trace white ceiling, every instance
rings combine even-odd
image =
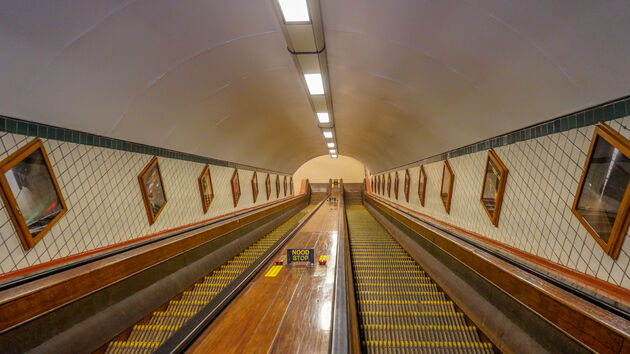
[[[3,0],[0,9],[0,114],[291,173],[309,159],[327,151],[269,0],[125,0],[65,0],[49,1]],[[364,162],[372,172],[394,167],[625,95],[630,94],[630,2],[586,0],[438,0],[321,0],[339,152]]]

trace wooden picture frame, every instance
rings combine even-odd
[[[598,123],[595,129],[572,207],[572,212],[605,252],[613,259],[617,259],[627,231],[630,220],[630,179],[627,174],[627,169],[630,164],[630,141],[604,123]],[[625,169],[619,166],[625,164]]]
[[[294,187],[293,178],[291,175],[289,183],[290,189],[290,195],[293,196],[294,194]]]
[[[498,228],[498,224],[505,187],[508,175],[508,170],[494,150],[490,149],[488,152],[483,178],[482,190],[481,192],[480,201],[489,218],[494,226]]]
[[[149,223],[151,226],[155,222],[163,210],[168,201],[166,194],[158,158],[154,155],[153,157],[138,176],[138,179]]]
[[[9,215],[25,251],[34,247],[44,236],[61,218],[68,210],[41,138],[36,138],[0,162],[0,194],[4,202]],[[27,189],[30,193],[20,193]]]
[[[280,194],[280,188],[279,175],[276,175],[276,179],[275,183],[276,187],[276,198],[279,198]]]
[[[440,198],[444,206],[446,213],[450,214],[451,203],[452,199],[452,195],[454,180],[454,175],[452,169],[448,160],[445,160],[443,166],[442,181],[440,189]]]
[[[287,195],[287,176],[285,175],[283,179],[283,185],[284,197],[288,196]]]
[[[239,178],[238,169],[235,168],[232,176],[230,180],[231,190],[232,190],[233,202],[234,207],[236,208],[238,204],[241,195],[240,182]]]
[[[270,175],[271,174],[267,173],[267,176],[265,181],[266,193],[267,200],[271,199],[270,198],[271,192],[271,186]]]
[[[213,189],[212,180],[210,172],[209,165],[206,165],[203,169],[199,177],[198,178],[198,182],[202,204],[204,214],[207,213],[214,198],[214,194]]]
[[[405,199],[407,203],[409,202],[410,192],[410,177],[409,170],[407,169],[405,169],[405,174],[404,189]]]
[[[427,179],[423,164],[421,165],[419,169],[418,191],[418,195],[421,206],[423,207],[425,206],[426,186],[426,181]]]
[[[391,173],[388,173],[387,176],[387,194],[388,198],[391,198]]]
[[[395,171],[394,174],[395,174],[394,185],[394,191],[395,199],[398,200],[399,190],[399,180],[398,171]]]
[[[256,203],[259,190],[258,188],[257,173],[258,172],[254,171],[251,181],[252,193],[253,199],[253,203]]]
[[[381,195],[385,196],[385,176],[383,175],[381,175],[381,188],[380,186],[381,190]]]

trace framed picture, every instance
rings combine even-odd
[[[270,198],[271,193],[271,189],[270,174],[268,173],[265,181],[266,193],[267,200],[271,199]]]
[[[493,225],[497,228],[499,219],[504,191],[508,174],[508,170],[502,162],[494,150],[489,150],[485,168],[484,177],[480,200]]]
[[[52,227],[68,210],[45,149],[41,140],[36,138],[0,162],[0,193],[24,249],[28,250],[35,246]]]
[[[293,196],[294,194],[294,187],[293,178],[291,175],[289,184],[290,186],[290,195]]]
[[[405,173],[404,190],[405,198],[406,202],[409,202],[410,190],[410,175],[408,169],[405,169]]]
[[[257,197],[259,190],[258,188],[257,173],[258,172],[254,171],[251,181],[252,191],[253,199],[253,203],[256,203]]]
[[[280,176],[276,175],[276,179],[275,183],[276,187],[276,198],[279,198],[280,192],[280,186],[279,177]]]
[[[287,194],[287,176],[284,176],[283,183],[283,187],[284,195],[286,198]]]
[[[214,195],[212,181],[210,173],[209,165],[206,165],[202,171],[201,175],[198,177],[198,181],[201,197],[204,214],[208,211],[212,202],[214,198]]]
[[[235,169],[232,176],[230,181],[232,192],[233,199],[233,203],[234,207],[237,207],[241,194],[240,186],[240,182],[239,178],[238,169]]]
[[[384,195],[385,193],[385,179],[384,175],[381,175],[380,178],[381,182],[380,185],[381,183],[380,189],[381,187],[381,194]]]
[[[445,159],[443,167],[442,181],[440,191],[440,198],[448,215],[450,211],[451,204],[452,194],[454,179],[454,175],[449,163],[447,159],[446,161]]]
[[[394,187],[394,191],[395,199],[398,199],[399,181],[398,171],[396,171],[394,172],[395,176]]]
[[[138,178],[150,226],[157,220],[157,219],[167,202],[161,171],[157,157],[154,156],[139,175]]]
[[[421,165],[419,171],[418,191],[418,195],[421,206],[423,206],[423,208],[425,204],[426,184],[426,174],[423,165]]]
[[[609,256],[614,259],[618,257],[630,220],[629,212],[630,208],[630,141],[604,123],[599,123],[595,129],[578,187],[572,209],[573,213]]]
[[[387,178],[387,194],[390,199],[391,197],[391,173],[388,173]]]

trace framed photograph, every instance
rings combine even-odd
[[[419,171],[418,191],[418,195],[421,206],[425,206],[426,183],[426,174],[423,165],[421,165]]]
[[[394,174],[395,174],[394,187],[394,193],[396,201],[398,199],[399,181],[398,171],[395,171]]]
[[[484,177],[480,200],[493,225],[497,228],[499,219],[504,191],[508,174],[508,170],[493,149],[489,150],[485,168]]]
[[[630,141],[604,123],[598,123],[595,129],[578,187],[572,209],[573,213],[609,256],[614,259],[618,257],[630,220],[629,212],[630,208]]]
[[[28,250],[35,246],[52,227],[68,210],[45,149],[41,140],[36,138],[0,162],[0,191],[8,213],[20,238],[24,250]]]
[[[210,173],[209,165],[206,165],[202,171],[201,175],[198,177],[198,181],[201,197],[204,214],[208,211],[212,202],[214,198],[214,195],[212,181]]]
[[[280,192],[280,186],[279,177],[280,176],[276,175],[276,179],[275,183],[276,187],[276,198],[279,198]]]
[[[293,178],[291,175],[289,183],[290,187],[290,195],[293,196],[294,194],[294,187]]]
[[[257,173],[258,172],[254,171],[251,181],[252,191],[253,199],[253,203],[256,203],[257,197],[259,190],[258,188]]]
[[[138,178],[150,226],[157,220],[157,219],[167,202],[161,171],[157,157],[154,156],[139,175]]]
[[[443,167],[442,181],[440,191],[440,198],[448,215],[450,211],[451,204],[452,194],[454,179],[454,175],[449,163],[447,159],[446,161],[445,159]]]
[[[267,173],[267,176],[265,181],[266,193],[267,200],[271,199],[270,198],[271,192],[271,186],[270,175],[271,174]]]
[[[235,169],[232,176],[230,181],[233,199],[233,203],[234,207],[237,207],[241,194],[240,186],[240,182],[239,178],[238,169]]]
[[[286,198],[287,194],[287,176],[284,176],[283,183],[283,187],[284,195]]]
[[[390,199],[391,197],[391,173],[388,173],[387,178],[387,195]]]
[[[407,169],[405,169],[405,173],[404,190],[405,198],[406,202],[409,202],[410,190],[410,177],[409,170]]]

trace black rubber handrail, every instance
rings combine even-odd
[[[341,183],[341,195],[339,199],[339,207],[340,211],[338,225],[337,246],[337,250],[335,270],[335,278],[333,300],[333,318],[329,353],[352,353],[352,341],[349,339],[351,334],[349,316],[349,304],[347,291],[348,283],[346,277],[347,271],[346,267],[345,246],[346,239],[345,230],[345,206],[343,188],[343,183]]]
[[[237,217],[256,212],[269,207],[301,197],[301,194],[290,198],[279,200],[247,210],[239,212],[181,230],[176,231],[160,236],[115,249],[110,251],[106,251],[95,255],[86,257],[75,261],[54,267],[48,268],[38,272],[0,282],[0,291],[6,290],[14,287],[56,274],[110,257],[164,240],[220,223],[225,222]]]
[[[183,325],[157,349],[155,353],[161,354],[172,353],[180,353],[186,350],[195,340],[210,324],[218,315],[238,294],[248,283],[272,258],[283,246],[311,217],[321,206],[325,202],[327,198],[325,198],[306,216],[294,227],[283,236],[251,265],[245,270],[196,314]]]

